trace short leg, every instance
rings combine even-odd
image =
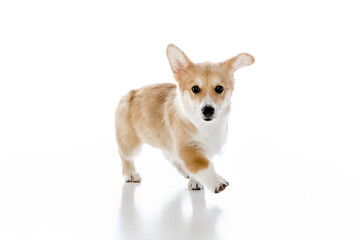
[[[122,98],[116,110],[115,117],[115,124],[116,140],[118,145],[118,149],[122,162],[122,171],[126,182],[141,182],[141,179],[139,175],[136,171],[134,164],[134,158],[140,150],[142,143],[136,132],[135,132],[131,121],[130,112],[130,107],[133,99],[134,91],[131,91],[128,95]]]
[[[138,149],[133,149],[133,150],[130,156],[132,157],[125,157],[120,148],[119,150],[119,154],[122,161],[122,172],[126,182],[141,182],[141,178],[139,174],[137,172],[134,165],[134,158],[140,150],[141,149],[141,145],[136,148]]]
[[[188,179],[190,178],[190,174],[189,173],[186,169],[185,167],[181,162],[181,160],[173,156],[171,153],[164,150],[163,153],[162,151],[164,157],[171,163],[184,178]]]
[[[126,182],[141,182],[141,180],[140,176],[137,172],[134,165],[134,157],[140,152],[141,148],[141,144],[134,134],[132,134],[132,136],[129,132],[126,139],[125,139],[119,134],[117,135],[118,149],[120,157],[122,161],[122,172]]]
[[[214,167],[212,163],[210,163],[208,168],[202,170],[194,174],[193,173],[194,178],[198,180],[202,183],[208,188],[215,193],[219,193],[223,191],[229,184],[227,181],[215,172]]]
[[[188,186],[190,190],[201,190],[205,187],[204,186],[192,177],[190,177],[190,179],[188,183]]]
[[[122,169],[123,175],[125,179],[126,182],[141,182],[141,178],[140,176],[137,172],[134,165],[133,159],[125,159],[124,157],[120,157],[122,158]]]
[[[192,178],[196,179],[199,182],[204,185],[210,190],[215,193],[218,193],[224,190],[229,184],[228,182],[215,172],[214,168],[213,163],[208,160],[202,153],[201,149],[196,146],[186,146],[181,147],[179,153],[180,158],[184,161],[185,166],[190,173]],[[193,180],[189,185],[193,186]]]
[[[189,173],[186,170],[180,163],[175,162],[171,162],[172,164],[177,170],[184,178],[189,179],[190,177]]]

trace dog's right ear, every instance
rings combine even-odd
[[[188,57],[186,56],[184,52],[174,45],[173,44],[169,44],[167,48],[167,56],[173,73],[176,80],[178,81],[182,79],[186,74],[187,73],[189,68],[192,64],[192,63]]]

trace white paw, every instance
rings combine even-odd
[[[202,190],[204,188],[202,184],[198,182],[193,178],[190,178],[189,183],[188,181],[188,186],[190,190]]]
[[[229,182],[228,182],[224,179],[223,178],[219,178],[216,182],[215,187],[214,193],[215,191],[215,193],[219,193],[223,191],[223,189],[224,191],[226,187],[229,186]]]
[[[139,174],[135,172],[131,173],[128,173],[124,174],[125,181],[128,182],[135,182],[139,183],[141,182],[141,178]]]

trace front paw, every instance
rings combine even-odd
[[[202,190],[204,188],[202,184],[196,181],[195,179],[191,178],[190,179],[188,183],[188,186],[190,190]]]
[[[141,182],[141,178],[139,174],[135,172],[131,173],[128,173],[124,174],[125,181],[128,182],[139,183]]]
[[[223,189],[224,191],[226,187],[229,186],[229,182],[228,182],[224,179],[219,179],[216,184],[215,191],[213,192],[218,193],[219,193],[223,191]]]

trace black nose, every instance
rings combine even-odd
[[[206,107],[202,108],[202,112],[205,117],[211,117],[214,113],[214,108],[210,106],[204,106]]]

